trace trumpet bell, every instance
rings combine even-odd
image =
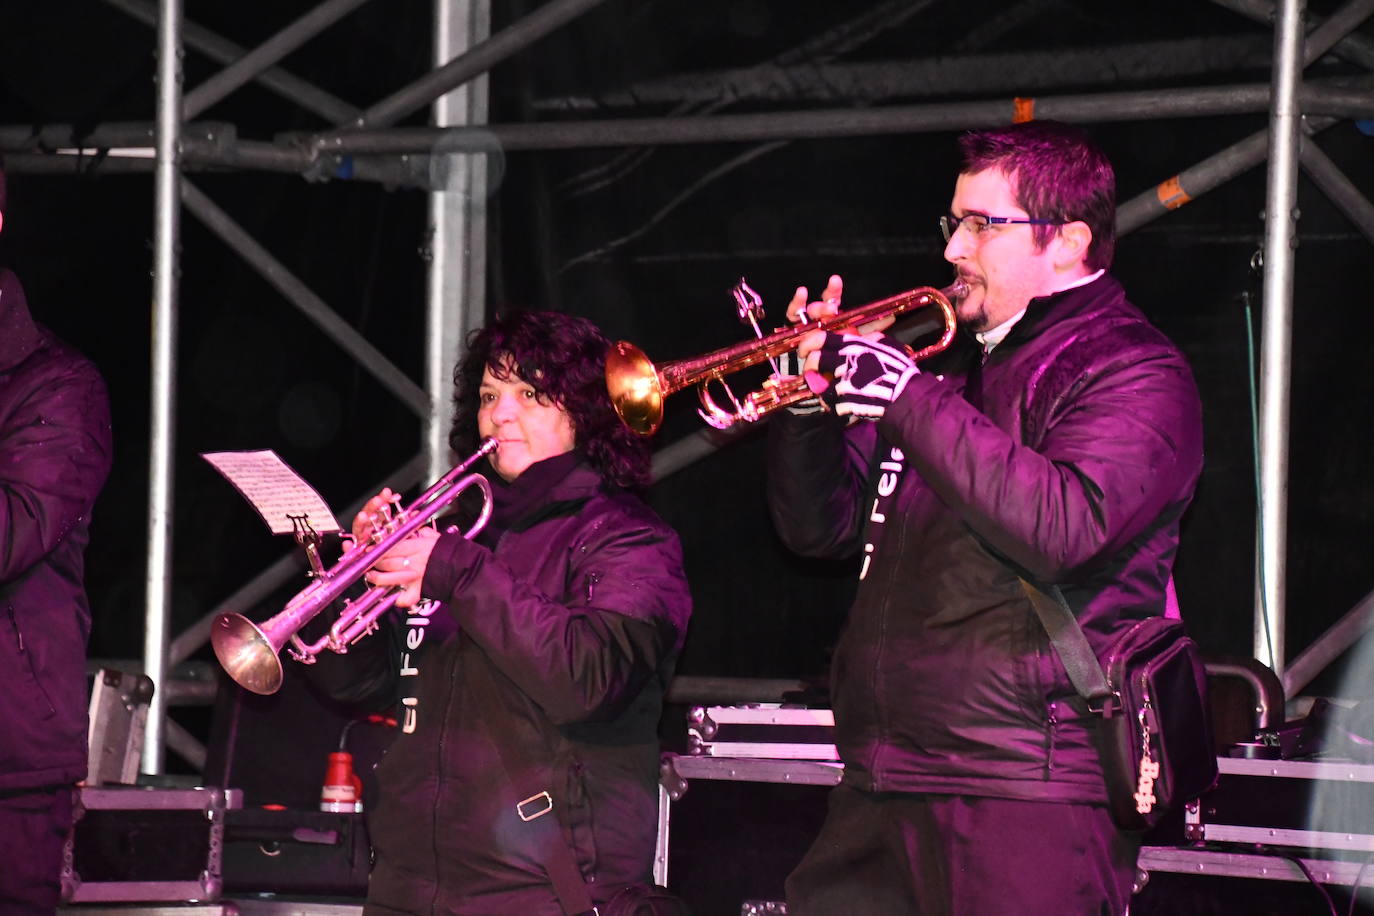
[[[222,613],[212,623],[211,640],[216,656],[233,681],[249,691],[263,695],[270,695],[279,690],[283,680],[283,666],[278,654],[283,646],[274,644],[262,629],[242,615],[234,613]]]
[[[641,349],[626,341],[618,341],[608,351],[605,373],[611,402],[622,422],[636,433],[647,436],[655,433],[663,421],[663,404],[666,393],[659,372]]]

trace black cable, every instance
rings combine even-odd
[[[1291,862],[1299,869],[1313,887],[1319,892],[1326,903],[1330,916],[1339,916],[1334,900],[1324,885],[1318,881],[1305,862],[1295,852],[1261,844],[1232,844],[1218,844],[1235,854],[1262,856],[1273,858],[1281,858]],[[1374,859],[1374,852],[1366,863]]]
[[[1251,434],[1252,456],[1256,502],[1255,511],[1256,530],[1255,537],[1256,559],[1258,563],[1263,542],[1262,483],[1261,477],[1258,402],[1258,370],[1256,364],[1255,339],[1253,324],[1252,301],[1256,296],[1248,288],[1239,295],[1244,307],[1248,363],[1247,386],[1251,419]],[[1280,661],[1276,657],[1268,610],[1269,600],[1262,570],[1257,567],[1255,580],[1259,596],[1261,623],[1270,658],[1276,663]],[[1262,250],[1257,250],[1250,258],[1251,282],[1258,286],[1262,284]]]
[[[1354,916],[1357,904],[1359,892],[1365,872],[1374,861],[1374,852],[1371,852],[1364,860],[1357,872],[1351,887],[1351,898],[1346,916]]]
[[[1271,847],[1258,847],[1265,854],[1277,856],[1293,862],[1322,896],[1326,903],[1331,916],[1339,916],[1334,901],[1326,887],[1316,879],[1303,860],[1295,853],[1275,849]]]

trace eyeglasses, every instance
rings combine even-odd
[[[1063,225],[1064,221],[1051,219],[1015,218],[991,216],[979,213],[971,213],[959,218],[951,213],[940,217],[939,222],[944,238],[948,242],[960,228],[966,229],[976,238],[982,236],[990,226],[1014,224],[1047,225]]]

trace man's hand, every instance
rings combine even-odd
[[[833,376],[835,382],[822,393],[822,400],[838,414],[869,419],[880,419],[889,405],[895,401],[911,378],[919,372],[907,348],[890,337],[871,338],[858,335],[826,333],[818,353],[818,370],[824,376]]]
[[[787,307],[787,319],[794,323],[806,324],[838,313],[843,291],[843,281],[839,275],[831,275],[819,301],[808,302],[809,294],[806,286],[798,287]],[[803,337],[798,348],[782,357],[783,373],[797,376],[815,374],[815,358],[807,359],[819,347],[825,336],[824,332],[818,330]],[[819,397],[805,399],[786,408],[789,412],[800,415],[822,413],[827,409]]]
[[[809,295],[806,286],[798,287],[787,307],[787,319],[794,323],[803,323],[828,317],[839,312],[843,291],[843,281],[839,275],[831,275],[819,301],[808,302]]]

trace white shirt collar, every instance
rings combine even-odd
[[[983,347],[985,354],[990,352],[1005,339],[1011,330],[1025,314],[1027,309],[1023,308],[1005,322],[991,329],[976,333],[975,337]],[[1104,269],[1100,269],[1093,274],[1081,277],[1059,289],[1051,291],[1043,295],[1050,295],[1086,285],[1096,280],[1104,273]]]

